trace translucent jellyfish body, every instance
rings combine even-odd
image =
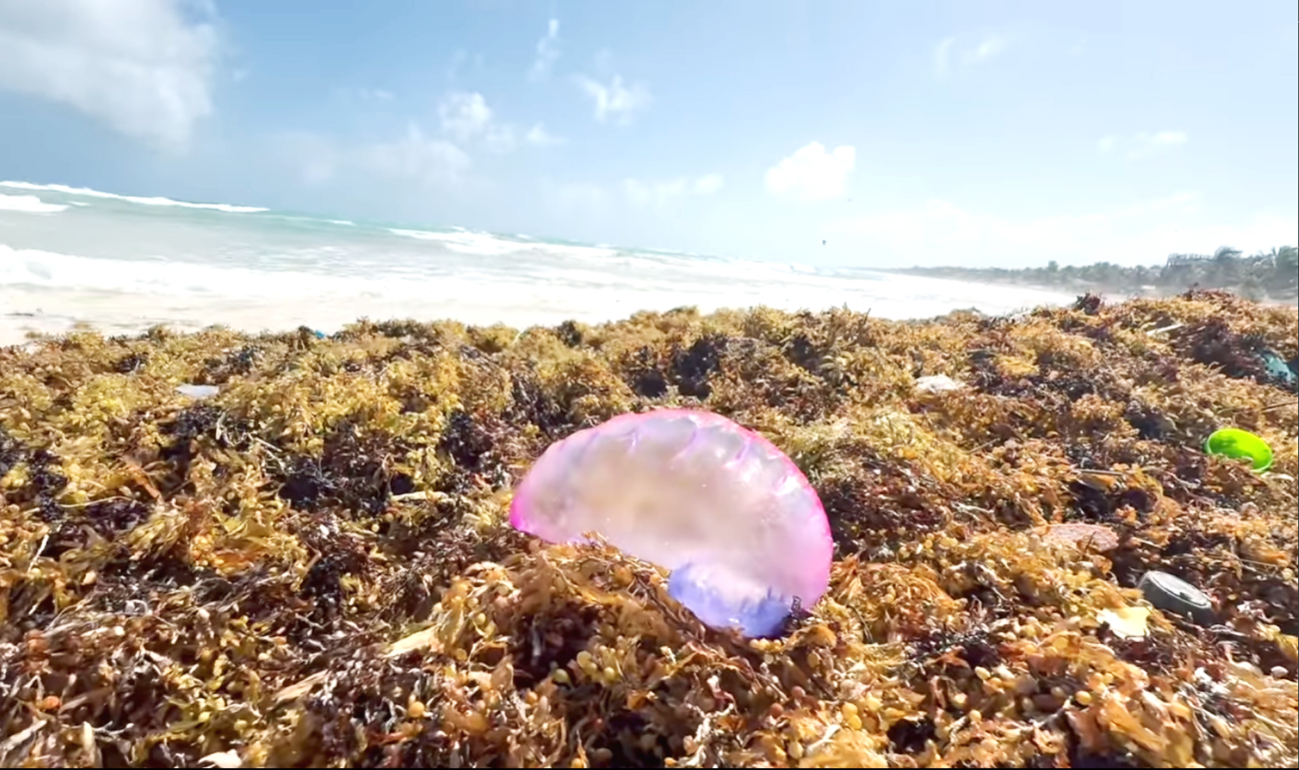
[[[548,448],[516,488],[509,519],[513,527],[551,542],[580,542],[585,533],[597,533],[622,551],[670,570],[669,593],[711,627],[735,627],[751,638],[778,635],[796,602],[810,608],[826,591],[834,545],[823,506],[802,472],[780,450],[764,438],[719,415],[699,410],[663,410],[640,414],[627,414],[574,434]]]

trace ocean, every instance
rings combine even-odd
[[[1072,300],[1072,296],[1024,288],[994,287],[878,272],[865,268],[824,268],[554,240],[411,224],[336,219],[222,203],[197,203],[17,181],[0,181],[0,345],[21,343],[28,332],[62,333],[82,324],[109,334],[137,333],[160,322],[182,331],[217,324],[248,331],[293,329],[303,325],[328,333],[360,318],[454,319],[468,324],[553,325],[569,319],[590,323],[623,318],[639,311],[695,306],[702,311],[763,305],[792,311],[843,306],[889,319],[925,318],[972,306],[990,315]]]

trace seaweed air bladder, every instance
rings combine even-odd
[[[513,527],[551,542],[578,542],[595,533],[625,552],[670,570],[668,593],[709,626],[734,628],[751,637],[777,636],[796,605],[811,607],[827,589],[834,546],[827,518],[819,498],[797,466],[768,440],[714,412],[669,409],[620,416],[551,445],[517,487],[509,518]]]

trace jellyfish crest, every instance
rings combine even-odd
[[[552,542],[579,542],[587,532],[595,532],[625,552],[670,570],[669,593],[709,626],[738,628],[751,637],[776,634],[796,602],[811,607],[827,589],[833,544],[823,507],[807,480],[793,462],[766,439],[715,413],[687,410],[664,410],[623,416],[575,434],[549,447],[517,487],[509,518],[514,527]]]

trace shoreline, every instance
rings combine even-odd
[[[159,323],[179,332],[192,333],[217,325],[241,334],[282,333],[306,326],[331,332],[364,318],[378,320],[414,318],[433,320],[452,318],[463,323],[485,326],[501,323],[514,326],[554,325],[568,319],[564,313],[465,301],[434,303],[409,300],[396,302],[375,298],[348,298],[345,303],[311,302],[286,303],[273,299],[172,298],[157,296],[62,290],[39,294],[0,289],[0,306],[14,309],[0,315],[0,346],[26,343],[29,332],[57,335],[79,329],[93,329],[107,336],[122,334],[134,336]],[[578,318],[585,322],[599,320]]]
[[[176,331],[192,333],[216,324],[246,334],[291,332],[302,326],[330,333],[364,318],[376,321],[400,319],[423,322],[450,321],[483,327],[501,324],[518,329],[556,325],[568,321],[588,324],[613,323],[643,312],[666,312],[677,307],[695,307],[704,313],[764,306],[788,312],[822,312],[842,303],[828,300],[819,307],[800,308],[789,297],[769,296],[767,306],[745,294],[731,295],[720,284],[716,293],[701,291],[699,286],[688,286],[678,297],[660,291],[641,297],[633,292],[602,293],[579,289],[560,289],[540,302],[534,297],[504,298],[484,293],[483,298],[393,299],[354,296],[316,299],[243,298],[157,295],[70,289],[23,290],[0,287],[0,347],[25,343],[30,333],[59,335],[80,328],[97,330],[106,335],[139,335],[154,325],[163,324]],[[973,309],[969,296],[939,282],[939,287],[952,293],[949,301],[932,287],[920,287],[927,294],[909,302],[890,297],[856,298],[862,305],[857,311],[892,320],[922,320],[969,308],[990,315],[1003,315],[1036,306],[1062,306],[1074,301],[1076,294],[1023,288],[1013,294],[987,297]],[[717,302],[716,297],[728,297],[727,303]]]

